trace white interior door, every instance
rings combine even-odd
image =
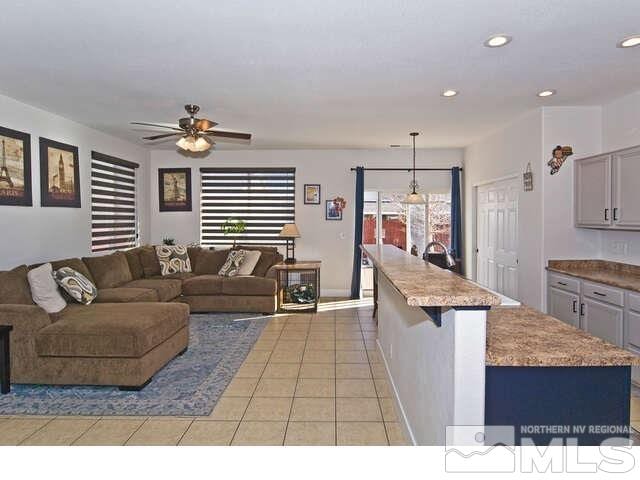
[[[476,280],[482,285],[512,298],[518,298],[518,202],[519,182],[515,178],[484,185],[477,188],[477,216],[476,220],[477,232],[477,273]]]

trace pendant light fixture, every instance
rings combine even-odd
[[[426,204],[424,196],[415,191],[420,188],[416,180],[416,161],[415,138],[420,134],[417,132],[413,132],[409,134],[412,138],[413,150],[413,157],[412,180],[409,186],[411,192],[406,195],[402,203],[412,205],[422,205]]]

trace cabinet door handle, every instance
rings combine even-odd
[[[585,307],[584,303],[581,303],[580,306],[580,316],[584,316],[584,305]]]
[[[593,291],[593,294],[603,297],[606,297],[607,295],[597,291]]]
[[[572,309],[573,313],[578,313],[577,308],[577,300],[575,300],[573,301],[573,305]]]
[[[618,216],[617,211],[618,213],[618,209],[616,206],[613,210],[613,220],[616,221],[618,220]]]
[[[604,220],[607,221],[609,220],[608,215],[609,210],[610,209],[606,208],[604,210]]]

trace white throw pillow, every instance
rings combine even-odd
[[[240,265],[238,273],[239,276],[246,276],[251,275],[260,258],[261,254],[260,250],[245,250],[245,254],[244,261]]]
[[[66,307],[66,302],[59,291],[57,283],[54,279],[52,267],[51,263],[46,263],[28,272],[27,276],[34,302],[48,313],[57,313]]]

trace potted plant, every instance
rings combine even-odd
[[[241,219],[237,219],[230,216],[221,227],[222,232],[226,236],[230,234],[240,234],[245,232],[246,228],[246,223]],[[233,242],[233,246],[236,247],[236,239],[234,236]]]

